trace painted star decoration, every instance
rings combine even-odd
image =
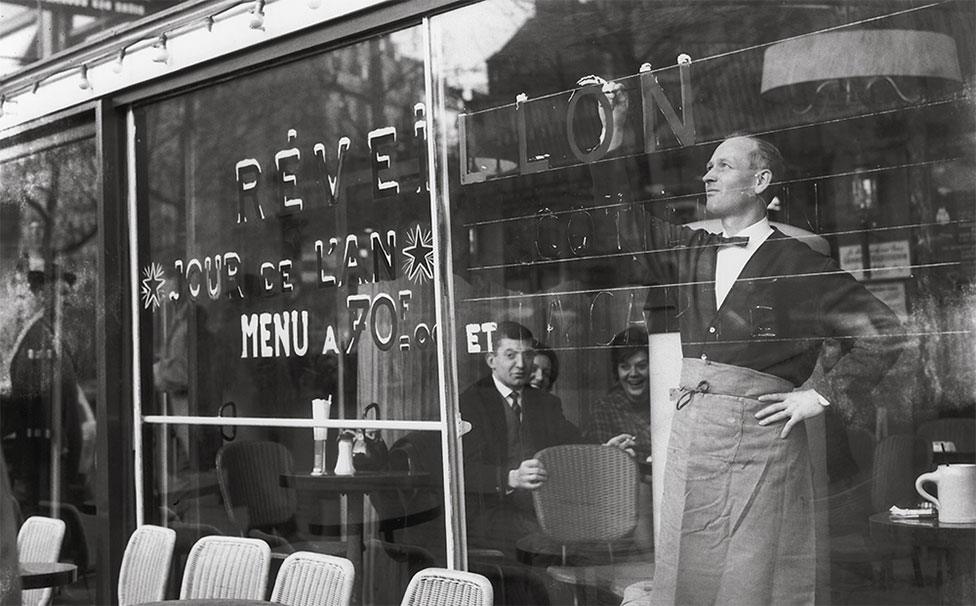
[[[160,307],[160,297],[165,281],[163,277],[163,267],[154,261],[142,271],[143,278],[141,282],[140,292],[145,310],[152,308],[153,312]]]
[[[413,230],[408,231],[406,237],[408,245],[402,250],[406,258],[403,263],[404,272],[410,280],[419,283],[434,279],[433,278],[434,250],[432,240],[432,233],[427,230],[423,230],[419,224]]]

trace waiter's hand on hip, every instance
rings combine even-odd
[[[796,424],[805,419],[814,417],[824,413],[824,408],[820,403],[816,390],[808,389],[782,393],[776,393],[763,395],[758,398],[761,402],[771,403],[755,414],[761,426],[786,420],[785,424],[779,437],[785,438]]]

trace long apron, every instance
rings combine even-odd
[[[780,378],[746,368],[688,358],[683,360],[680,394],[669,440],[652,597],[652,604],[738,604],[748,606],[814,603],[816,568],[812,476],[804,423],[795,425],[786,439],[779,438],[783,422],[761,427],[753,414],[767,405],[755,399],[762,394],[793,391],[793,384]]]

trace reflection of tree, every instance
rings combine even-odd
[[[6,163],[0,169],[0,182],[5,183],[0,193],[2,203],[20,205],[22,224],[29,226],[31,234],[39,241],[22,242],[22,246],[36,246],[48,260],[74,254],[97,235],[95,178],[96,173],[94,147],[90,140],[79,144],[63,146],[28,156],[23,159]]]
[[[52,147],[0,164],[0,204],[5,208],[3,238],[10,238],[4,246],[17,251],[15,256],[5,257],[0,265],[4,278],[0,286],[0,348],[4,357],[10,352],[12,342],[36,309],[26,290],[26,273],[28,269],[43,271],[50,275],[57,263],[77,278],[71,305],[63,310],[66,314],[63,324],[69,349],[73,352],[82,381],[95,376],[94,339],[90,337],[94,326],[94,286],[96,282],[97,176],[95,147],[92,138],[79,141]],[[0,358],[6,376],[7,361]]]

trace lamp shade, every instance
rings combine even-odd
[[[771,45],[765,50],[761,88],[763,94],[781,87],[813,82],[838,79],[885,77],[903,77],[932,78],[961,82],[962,78],[954,38],[938,32],[900,29],[859,29],[817,33],[788,40]]]

